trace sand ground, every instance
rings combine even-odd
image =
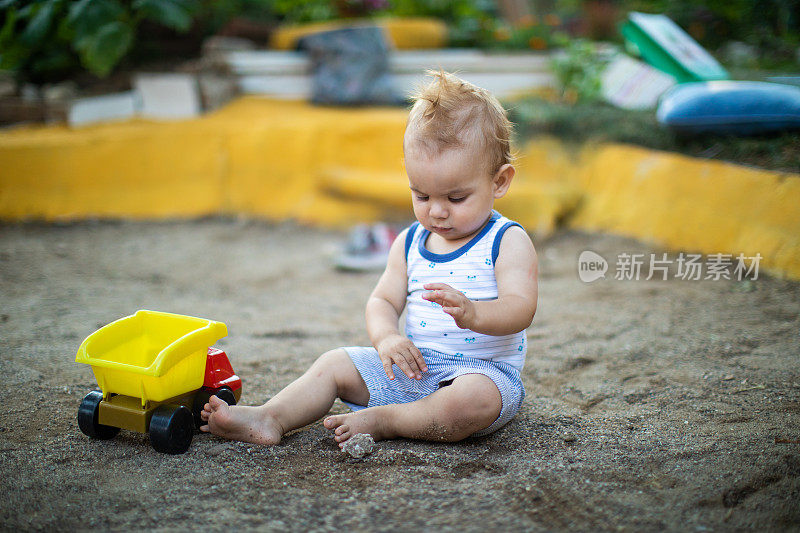
[[[322,531],[523,530],[717,531],[721,530],[800,530],[800,284],[761,276],[756,282],[660,280],[580,282],[576,257],[588,248],[610,259],[623,252],[661,252],[654,247],[617,237],[566,232],[536,243],[541,259],[540,307],[529,333],[530,348],[523,376],[528,395],[518,417],[493,436],[450,444],[389,440],[361,462],[342,454],[321,422],[299,430],[274,447],[260,447],[198,434],[185,455],[167,456],[152,451],[147,436],[124,431],[112,441],[91,441],[79,431],[75,417],[81,397],[96,386],[90,369],[73,361],[81,340],[106,323],[142,308],[177,312],[226,321],[230,335],[219,343],[244,381],[243,404],[261,404],[306,369],[321,352],[343,345],[367,344],[362,307],[378,275],[335,272],[328,254],[342,233],[248,221],[214,219],[188,222],[0,226],[0,363],[4,415],[0,420],[0,528],[61,530],[218,529]],[[338,400],[332,411],[345,412]]]

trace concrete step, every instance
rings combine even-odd
[[[554,86],[554,79],[552,75],[544,73],[459,73],[462,78],[491,92],[500,99],[510,97],[541,88]],[[303,100],[310,98],[312,91],[312,75],[280,75],[266,76],[252,75],[238,78],[238,86],[242,93],[253,95],[261,95],[279,98]],[[424,80],[424,74],[410,74],[392,75],[396,92],[402,95],[407,94]]]
[[[545,53],[496,54],[468,49],[439,49],[435,50],[392,51],[389,60],[389,67],[398,94],[405,94],[422,81],[427,69],[442,69],[457,73],[463,78],[492,92],[500,98],[509,97],[519,93],[554,85],[555,80],[549,69],[550,55]],[[239,51],[222,54],[218,62],[236,76],[239,88],[243,93],[291,99],[306,99],[310,97],[312,84],[310,60],[305,52],[268,50],[270,51]]]
[[[524,53],[508,54],[490,53],[469,49],[426,50],[394,51],[389,56],[389,65],[391,73],[416,73],[431,68],[436,69],[441,68],[448,71],[492,73],[549,72],[550,55],[546,53]],[[265,51],[239,51],[229,52],[221,55],[221,63],[229,68],[235,75],[304,74],[310,71],[310,60],[305,52],[287,51],[263,50]]]

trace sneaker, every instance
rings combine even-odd
[[[339,269],[349,271],[372,271],[384,269],[387,263],[390,248],[399,232],[385,223],[379,223],[370,226],[366,225],[357,225],[351,232],[343,251],[334,259],[335,266]]]

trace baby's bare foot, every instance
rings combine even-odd
[[[278,444],[284,432],[280,424],[263,408],[244,406],[230,406],[216,396],[212,396],[201,414],[201,419],[208,423],[200,427],[201,431],[208,432],[229,439],[268,445]]]
[[[323,426],[334,431],[334,437],[341,448],[348,439],[359,433],[370,434],[375,442],[391,437],[387,434],[382,414],[379,408],[374,407],[345,414],[328,416],[323,422]]]

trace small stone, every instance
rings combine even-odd
[[[229,449],[230,449],[229,444],[219,444],[210,448],[206,453],[206,455],[211,456],[216,456]]]
[[[373,438],[368,434],[358,433],[346,441],[342,448],[342,451],[357,459],[360,459],[373,452],[375,445]]]
[[[563,433],[562,438],[564,442],[572,442],[576,441],[576,437],[575,434],[569,431],[567,431]]]

